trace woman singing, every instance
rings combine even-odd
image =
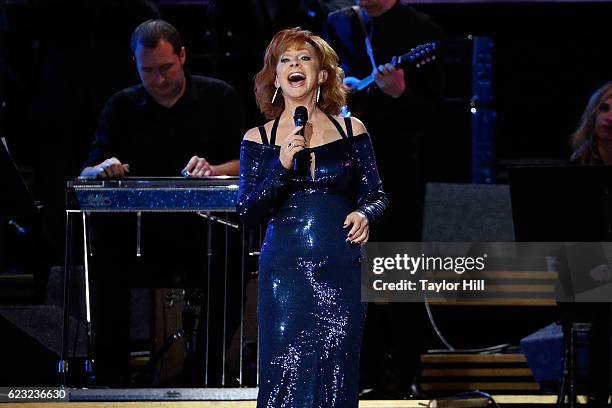
[[[263,67],[254,80],[258,107],[271,121],[247,132],[241,145],[240,186],[237,211],[248,225],[268,224],[260,255],[258,316],[260,347],[260,365],[258,407],[358,407],[359,356],[366,305],[360,301],[360,244],[367,242],[370,226],[381,217],[388,204],[377,169],[370,139],[363,124],[357,118],[342,118],[337,115],[346,100],[347,91],[342,82],[343,74],[336,54],[324,40],[308,31],[295,28],[279,31],[266,49]],[[294,115],[298,107],[306,108],[308,121],[305,126],[294,126]]]

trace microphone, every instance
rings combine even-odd
[[[298,134],[304,137],[304,127],[308,120],[308,112],[306,106],[299,106],[295,109],[293,118],[295,126],[303,126],[303,127]],[[303,151],[298,153],[293,157],[295,158],[294,163],[294,171],[298,172],[298,169],[304,160],[303,159],[304,156]]]
[[[306,123],[308,119],[308,112],[306,107],[302,106],[299,106],[295,109],[293,118],[296,127],[299,126],[304,126]],[[302,136],[304,136],[304,129],[301,129],[299,133]]]

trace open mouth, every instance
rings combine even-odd
[[[292,73],[288,76],[288,80],[291,86],[298,86],[302,85],[305,81],[306,78],[305,75],[299,72],[294,72],[296,73]]]

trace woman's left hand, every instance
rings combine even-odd
[[[362,244],[368,241],[369,235],[369,223],[367,218],[364,214],[360,212],[354,211],[347,215],[343,227],[346,228],[352,226],[348,233],[346,241],[349,242]]]

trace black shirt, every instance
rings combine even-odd
[[[441,68],[435,63],[418,70],[413,67],[405,67],[404,74],[407,90],[400,98],[394,99],[384,94],[374,86],[352,95],[349,105],[354,114],[362,119],[368,127],[372,127],[375,121],[393,122],[408,116],[411,120],[404,120],[412,125],[420,125],[430,119],[436,103],[442,92],[443,81]],[[391,62],[392,57],[407,53],[415,46],[443,38],[443,32],[427,15],[420,12],[398,0],[395,5],[381,16],[372,18],[363,13],[365,28],[371,39],[374,57],[377,65],[382,65]],[[348,7],[329,14],[325,26],[325,36],[339,56],[341,65],[347,76],[352,76],[362,79],[370,74],[373,69],[365,47],[365,34],[354,8]]]
[[[158,104],[146,91],[142,85],[134,86],[121,91],[109,99],[100,117],[93,146],[85,166],[93,166],[111,157],[117,157],[122,163],[130,165],[129,176],[178,176],[191,157],[195,155],[206,158],[211,164],[219,164],[239,157],[239,148],[244,128],[244,112],[236,91],[228,84],[221,80],[200,76],[186,75],[187,86],[184,94],[170,109]]]

